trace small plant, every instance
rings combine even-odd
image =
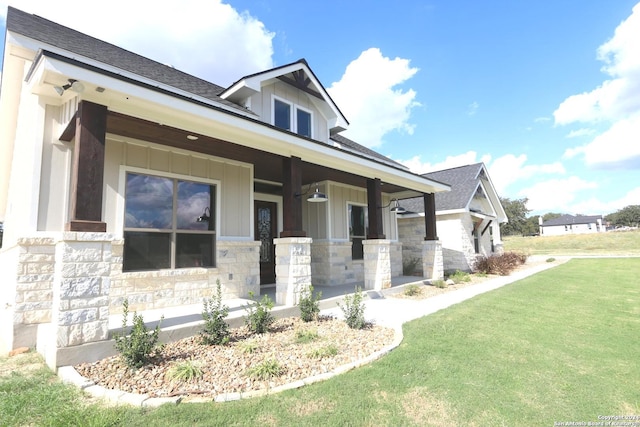
[[[246,354],[251,354],[255,353],[259,346],[255,341],[242,341],[239,346],[242,352]]]
[[[440,279],[432,281],[432,285],[438,288],[443,289],[448,287],[448,285],[446,281]]]
[[[505,276],[510,274],[515,269],[519,266],[524,264],[527,259],[527,255],[525,254],[514,252],[507,252],[500,254],[492,255],[488,257],[484,256],[480,256],[476,261],[474,265],[474,271],[482,272],[488,274],[496,274]]]
[[[268,380],[274,377],[280,376],[284,373],[284,369],[276,360],[272,359],[268,359],[257,365],[251,368],[247,371],[247,375],[252,378],[259,380]]]
[[[270,325],[276,320],[271,311],[274,305],[273,301],[265,294],[262,299],[246,306],[247,315],[245,319],[245,323],[251,332],[261,334],[268,332]],[[251,291],[248,296],[252,299],[254,295]]]
[[[123,359],[126,365],[132,368],[138,368],[149,363],[162,345],[158,344],[158,337],[160,329],[160,322],[153,331],[149,332],[144,322],[143,317],[136,312],[133,315],[133,325],[129,335],[126,334],[127,326],[127,321],[129,312],[128,305],[128,298],[123,301],[123,312],[122,333],[115,336],[115,346]],[[163,320],[163,316],[160,321]]]
[[[407,260],[403,260],[403,275],[406,276],[411,276],[416,272],[418,265],[422,262],[421,258],[413,257]]]
[[[551,257],[547,259],[546,260],[547,263],[551,263],[555,261],[556,261],[556,259],[552,257]]]
[[[225,320],[229,312],[229,307],[222,304],[222,296],[220,279],[216,283],[216,291],[212,298],[203,300],[203,309],[202,316],[204,320],[204,324],[200,334],[202,344],[207,345],[221,345],[226,344],[229,340],[229,327]]]
[[[296,343],[300,344],[304,344],[317,340],[319,337],[317,330],[313,329],[309,330],[298,330],[296,333]]]
[[[308,289],[303,291],[300,296],[300,299],[298,304],[300,309],[301,315],[301,319],[305,322],[309,322],[317,320],[318,316],[320,312],[319,304],[319,300],[321,297],[321,291],[314,294],[313,290],[313,286],[310,285]]]
[[[419,295],[423,292],[422,291],[421,287],[416,284],[411,284],[407,286],[406,286],[404,290],[404,295],[407,296],[415,296]]]
[[[453,280],[454,283],[457,284],[471,281],[471,278],[469,274],[465,272],[456,269],[455,273],[454,273],[449,276],[449,279]]]
[[[344,299],[344,305],[339,302],[337,304],[344,314],[345,321],[350,328],[355,329],[363,329],[366,325],[365,317],[364,316],[365,306],[363,300],[363,296],[360,287],[356,287],[354,294],[345,296]]]
[[[188,360],[181,362],[177,363],[170,368],[167,374],[171,380],[176,381],[190,382],[198,378],[202,377],[203,371],[200,363]]]
[[[336,356],[338,353],[338,348],[332,344],[327,346],[316,349],[308,353],[308,357],[312,358],[319,359]]]

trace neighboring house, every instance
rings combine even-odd
[[[547,220],[548,221],[542,221],[542,217],[539,218],[540,228],[540,235],[545,236],[573,234],[580,234],[605,232],[607,228],[603,226],[603,217],[600,215],[596,216],[572,215],[566,214],[559,217]]]
[[[405,167],[340,135],[350,125],[305,60],[240,78],[229,87],[221,87],[42,18],[8,8],[0,98],[0,221],[4,222],[3,246],[0,252],[3,291],[0,297],[0,353],[15,347],[36,345],[51,366],[77,361],[78,353],[90,357],[92,345],[108,339],[108,315],[120,313],[126,297],[133,312],[201,303],[221,282],[224,298],[259,296],[261,285],[276,283],[276,304],[294,305],[300,292],[311,285],[363,284],[366,289],[390,287],[391,279],[401,275],[401,244],[398,239],[396,215],[387,208],[393,200],[419,196],[428,201],[450,186],[413,173]],[[422,259],[426,277],[440,277],[439,243],[427,232]]]
[[[484,164],[477,163],[469,165],[424,174],[425,177],[451,185],[451,192],[435,194],[435,206],[437,235],[442,245],[444,272],[471,271],[478,255],[488,256],[503,251],[499,225],[508,221],[507,217]],[[403,264],[409,267],[419,255],[420,239],[424,232],[425,203],[419,197],[406,200],[402,200],[399,204],[407,210],[398,220],[399,236],[403,244]]]

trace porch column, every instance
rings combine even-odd
[[[425,211],[425,227],[426,233],[425,240],[438,240],[436,226],[436,217],[435,194],[433,193],[425,193],[423,196]]]
[[[295,238],[284,238],[274,239],[276,251],[276,304],[280,305],[293,306],[299,303],[300,293],[309,289],[311,285],[311,238],[299,237]]]
[[[384,239],[363,240],[364,262],[364,273],[365,289],[378,291],[391,287],[391,241]]]
[[[51,322],[47,328],[38,329],[37,345],[38,351],[44,356],[48,365],[53,369],[59,366],[74,364],[78,362],[76,355],[88,349],[77,346],[109,339],[109,299],[113,236],[106,233],[75,233],[65,232],[55,247],[55,267],[52,291],[52,301]]]
[[[302,160],[297,157],[283,158],[283,230],[280,234],[281,238],[294,237],[306,237],[306,233],[302,227],[302,200],[301,193],[302,171]]]
[[[71,182],[72,186],[71,195],[71,221],[66,225],[67,231],[106,232],[106,223],[102,221],[102,205],[105,140],[107,117],[107,107],[86,101],[80,101],[75,120],[75,143]]]
[[[368,214],[368,229],[367,239],[385,239],[385,236],[383,232],[383,226],[381,206],[382,206],[381,183],[380,179],[376,178],[367,180],[367,192]]]

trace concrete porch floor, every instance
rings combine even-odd
[[[170,334],[171,338],[177,340],[194,334],[194,327],[196,330],[203,321],[202,314],[204,304],[200,303],[176,307],[169,307],[138,312],[143,318],[146,324],[150,329],[155,327],[164,315],[160,326],[162,331]],[[335,308],[344,296],[354,293],[357,286],[371,298],[381,297],[378,292],[364,289],[364,281],[350,284],[334,286],[314,286],[314,292],[321,292],[319,303],[321,310]],[[222,300],[223,304],[229,307],[228,323],[233,327],[244,325],[245,308],[253,300],[240,298]],[[384,292],[398,291],[405,285],[413,283],[421,284],[425,283],[425,279],[415,276],[399,276],[392,279],[391,288],[385,289]],[[272,312],[276,317],[286,317],[300,314],[298,308],[280,305],[274,305]],[[122,314],[112,314],[109,319],[110,336],[121,332],[122,326]],[[262,285],[259,300],[266,294],[275,304],[276,296],[276,285]],[[132,324],[133,311],[131,312],[128,321],[128,326]]]

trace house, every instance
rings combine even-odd
[[[540,235],[545,236],[575,234],[597,233],[606,231],[606,227],[603,226],[603,217],[600,215],[595,216],[573,215],[566,214],[543,222],[542,217],[539,217]]]
[[[471,271],[478,255],[489,256],[503,251],[499,225],[508,221],[495,188],[483,163],[476,163],[469,165],[432,172],[422,175],[427,178],[446,183],[451,186],[451,191],[435,194],[435,212],[438,237],[442,245],[443,265],[445,272]],[[406,268],[412,268],[420,258],[421,236],[425,235],[423,217],[428,216],[430,209],[419,197],[403,200],[399,204],[407,211],[398,219],[399,236],[403,244],[403,263]],[[421,272],[421,263],[418,262],[416,271]]]
[[[119,313],[126,297],[132,312],[201,303],[220,281],[225,299],[259,294],[263,285],[276,283],[276,304],[294,306],[301,291],[313,284],[332,285],[364,283],[366,290],[390,287],[391,279],[401,275],[402,245],[398,238],[396,214],[387,208],[393,199],[420,197],[431,201],[436,193],[449,190],[449,185],[413,173],[403,166],[340,135],[350,126],[305,59],[244,77],[224,88],[34,15],[8,7],[0,100],[0,220],[5,225],[0,260],[3,291],[0,297],[0,352],[20,346],[36,346],[52,367],[73,363],[76,354],[91,354],[92,345],[109,339],[108,316]],[[426,234],[422,259],[426,277],[440,277],[439,242]]]

